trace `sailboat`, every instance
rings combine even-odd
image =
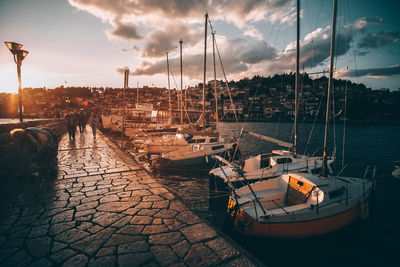
[[[233,151],[237,148],[235,143],[225,142],[221,137],[212,137],[208,132],[204,131],[205,137],[199,137],[200,133],[196,133],[197,137],[193,139],[187,140],[188,145],[177,146],[173,146],[173,150],[161,154],[161,156],[153,159],[152,164],[154,168],[162,170],[163,169],[173,169],[177,170],[183,167],[193,167],[206,166],[211,167],[216,160],[210,156],[216,155],[224,158],[233,155]],[[206,12],[205,17],[205,36],[204,59],[204,69],[203,92],[203,112],[201,117],[203,129],[206,127],[205,104],[205,95],[206,77],[207,33],[208,14]]]
[[[268,142],[271,142],[291,150],[274,150],[270,153],[263,153],[249,158],[244,161],[243,168],[234,163],[227,163],[220,160],[226,166],[220,166],[211,170],[209,173],[212,177],[223,181],[225,185],[221,185],[219,189],[224,190],[226,189],[226,184],[229,180],[237,186],[244,182],[252,182],[270,178],[292,171],[303,172],[317,172],[322,166],[323,161],[321,157],[312,157],[305,155],[297,154],[297,141],[298,137],[297,133],[298,109],[299,73],[300,42],[299,39],[300,32],[299,25],[299,16],[298,14],[296,52],[296,65],[295,88],[294,121],[294,144],[286,142],[274,138],[248,131],[241,130],[240,136],[244,133]],[[331,172],[330,166],[334,159],[334,155],[327,160],[327,170]]]
[[[334,0],[333,24],[331,38],[330,65],[324,143],[322,170],[320,176],[309,173],[294,173],[282,174],[277,177],[247,185],[238,189],[233,188],[228,204],[228,214],[231,219],[233,227],[240,232],[246,235],[263,236],[281,238],[299,238],[310,237],[325,234],[341,228],[351,223],[359,217],[368,216],[369,199],[374,188],[375,169],[367,173],[371,173],[371,177],[358,178],[335,176],[328,175],[327,169],[327,159],[326,155],[327,145],[329,114],[329,97],[332,86],[332,81],[336,20],[337,1]],[[299,12],[299,0],[297,0],[297,9]]]
[[[198,121],[192,124],[191,123],[183,124],[183,106],[184,106],[182,90],[183,86],[182,71],[182,40],[180,40],[180,58],[181,80],[181,91],[178,103],[180,103],[180,125],[176,125],[179,130],[174,133],[166,134],[146,139],[143,143],[144,151],[149,155],[161,154],[179,150],[193,150],[192,145],[194,144],[206,146],[209,145],[214,145],[217,143],[224,142],[217,132],[205,131],[207,130],[200,131],[196,131],[196,127],[202,119],[202,115]],[[168,81],[168,89],[170,93],[169,67],[168,50],[166,53]],[[169,106],[170,114],[172,114],[171,103],[171,97],[169,92]],[[170,120],[172,122],[172,116]]]

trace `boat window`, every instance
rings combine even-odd
[[[206,139],[198,139],[197,138],[196,143],[204,143]]]
[[[212,146],[212,150],[216,150],[224,148],[224,145],[220,145],[216,146]]]
[[[332,199],[340,196],[344,194],[346,190],[344,186],[342,187],[341,187],[335,190],[329,192],[329,198]]]
[[[270,165],[270,159],[269,155],[265,154],[262,154],[261,157],[260,167],[262,168],[269,167]]]
[[[211,138],[209,142],[212,143],[214,143],[218,141],[219,140],[215,138]]]
[[[292,161],[292,159],[290,158],[278,158],[277,160],[277,164],[291,163]]]
[[[192,140],[187,140],[187,141],[189,144],[194,143],[196,143],[196,139],[190,139]]]

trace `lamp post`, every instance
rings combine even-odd
[[[23,120],[22,101],[21,77],[21,67],[23,59],[27,56],[28,52],[28,51],[24,50],[21,50],[21,49],[23,45],[13,42],[5,42],[6,45],[14,57],[14,61],[17,65],[18,83],[18,106],[20,122],[24,121]]]

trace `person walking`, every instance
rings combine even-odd
[[[69,139],[75,140],[75,136],[77,120],[75,115],[72,111],[65,116],[65,117],[67,124],[68,131],[69,135]]]
[[[99,119],[97,115],[96,116],[95,112],[92,112],[90,117],[89,120],[89,125],[91,126],[93,134],[93,138],[96,139],[96,130],[99,123]]]
[[[81,134],[84,132],[85,128],[86,121],[86,117],[84,113],[84,111],[80,111],[78,114],[78,120],[79,130]]]

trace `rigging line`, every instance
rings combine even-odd
[[[352,45],[353,55],[354,62],[355,72],[357,83],[359,83],[358,76],[358,70],[356,58],[356,53],[355,49],[354,40],[351,40]],[[349,20],[352,21],[350,7],[349,1],[347,1],[348,9]],[[354,36],[352,29],[352,27],[349,27],[351,37]],[[351,39],[353,39],[352,37]]]
[[[281,43],[283,49],[284,44],[288,43],[287,42],[288,36],[288,27],[284,26],[284,24],[282,23],[280,23],[278,28],[279,29],[275,31],[275,37],[271,39],[275,41],[274,42],[275,44],[278,38],[279,33],[282,31],[283,27],[287,28],[286,29],[284,36],[283,42]],[[294,3],[294,1],[290,1],[287,6],[287,9],[285,10],[289,11],[292,7]],[[283,7],[282,6],[279,10],[279,12],[281,11]]]
[[[332,96],[332,109],[331,107],[332,113],[333,135],[333,139],[334,153],[336,153],[336,146],[337,148],[336,139],[336,118],[335,113],[336,115],[335,106],[335,80],[333,77],[332,82],[332,90],[331,88]],[[338,64],[339,54],[339,50],[341,39],[340,31],[341,29],[341,19],[339,19],[338,22],[338,30],[336,34],[335,38],[337,38],[335,50],[335,59],[334,70]],[[341,14],[342,9],[341,11],[342,6],[339,4],[339,13],[337,17],[340,18],[342,13]],[[336,160],[334,164],[336,165]]]
[[[306,156],[306,154],[308,147],[309,144],[313,133],[314,128],[316,124],[318,117],[319,114],[321,109],[322,103],[324,99],[325,95],[325,91],[324,89],[319,103],[319,104],[318,108],[317,113],[314,120],[310,133],[307,143],[304,153]]]
[[[315,27],[316,29],[319,25],[319,21],[321,17],[322,8],[325,1],[320,1],[320,6],[316,22]]]
[[[229,86],[228,81],[226,77],[226,76],[223,64],[219,51],[218,45],[216,39],[215,42],[216,49],[219,59],[223,74],[224,78],[225,78],[226,84],[228,91],[231,102],[231,106],[233,110],[236,121],[238,124],[238,118],[236,113],[236,109],[234,105],[233,106],[233,101],[231,93]]]
[[[229,83],[226,83],[227,89],[230,96],[231,102],[232,106],[233,104],[233,100],[232,102],[231,94],[229,86]],[[226,80],[227,80],[225,74],[222,62],[220,58],[220,61],[223,73]],[[213,28],[211,20],[209,18],[209,23],[212,30],[213,32]],[[219,51],[218,48],[216,39],[215,40],[216,45],[217,49],[217,50],[219,57],[220,57]],[[242,128],[244,127],[244,124],[247,120],[247,118],[243,121]],[[251,110],[253,102],[253,99],[250,105],[250,109],[248,110]],[[235,114],[234,114],[236,119],[238,124],[238,122],[237,115]],[[257,95],[259,85],[258,87],[256,89],[256,93]],[[264,53],[267,47],[265,45],[264,48]],[[236,109],[234,109],[234,113],[236,112]],[[262,82],[260,80],[259,84]],[[222,89],[221,90],[222,92]]]
[[[275,130],[274,137],[276,138],[278,134],[279,124],[280,126],[281,114],[278,118],[278,121],[276,125]],[[280,100],[283,94],[283,81],[284,75],[281,75],[281,81],[280,96],[279,94]]]
[[[344,112],[343,129],[342,147],[342,169],[344,169],[345,157],[345,147],[346,133],[346,129],[347,111],[347,100],[348,84],[348,80],[346,80],[345,91],[345,101]]]
[[[186,118],[187,116],[188,122],[191,124],[192,123],[190,119],[190,117],[187,110],[186,102],[187,101],[183,102],[183,107],[185,112]],[[178,88],[178,86],[176,82],[175,77],[172,70],[170,70],[170,72],[171,74],[176,88]],[[179,92],[178,94],[178,89],[176,89],[177,93],[177,97],[180,97],[178,96]],[[181,91],[180,93],[182,93]]]
[[[309,28],[309,31],[312,32],[311,21],[310,19],[308,21],[307,19],[309,26],[308,24]],[[310,11],[309,10],[308,1],[303,1],[305,2],[306,10]],[[312,18],[311,17],[313,16],[309,13],[311,12],[307,12],[308,14],[309,15],[304,17]]]

